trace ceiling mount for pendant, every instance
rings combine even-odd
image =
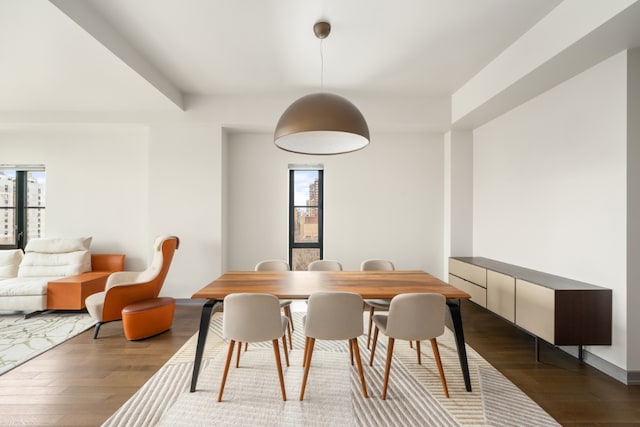
[[[296,153],[322,155],[347,153],[361,149],[368,145],[370,136],[367,123],[362,114],[355,105],[345,98],[335,94],[323,92],[306,95],[297,100],[288,107],[278,121],[274,135],[274,142],[279,148]],[[326,21],[317,21],[313,28],[314,33],[318,39],[323,40],[331,33],[331,24]]]
[[[324,21],[320,21],[315,23],[313,29],[314,33],[318,39],[325,39],[329,35],[331,30],[331,26],[329,22]]]

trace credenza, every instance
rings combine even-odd
[[[470,294],[472,301],[511,322],[535,337],[535,346],[536,358],[539,359],[539,338],[554,345],[578,345],[578,359],[583,360],[583,345],[611,345],[612,329],[612,290],[582,282],[481,257],[450,257],[449,262],[449,283]]]

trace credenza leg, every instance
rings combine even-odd
[[[534,336],[536,362],[540,362],[540,339],[536,336]],[[578,359],[580,363],[584,363],[584,354],[583,345],[578,345]]]
[[[197,344],[193,370],[191,383],[190,392],[194,392],[196,389],[197,381],[202,360],[204,349],[206,342],[211,317],[213,309],[222,302],[215,300],[208,300],[204,305],[202,311],[200,324]]]
[[[470,393],[472,390],[468,364],[465,343],[460,308],[460,299],[451,300],[453,299],[447,299],[447,304],[451,318],[459,359],[466,389]]]

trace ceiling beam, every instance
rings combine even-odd
[[[164,96],[181,110],[185,110],[183,93],[151,63],[146,59],[108,22],[93,9],[88,2],[71,0],[48,0],[55,6],[111,52],[156,89]]]
[[[452,95],[452,124],[455,129],[471,129],[476,128],[617,53],[640,45],[640,0],[623,0],[616,2],[596,2],[589,6],[578,0],[564,2],[543,19]]]

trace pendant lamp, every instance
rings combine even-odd
[[[355,105],[345,98],[335,94],[321,92],[307,95],[300,98],[294,102],[284,111],[277,124],[274,135],[274,143],[280,148],[287,151],[304,154],[325,155],[346,153],[362,149],[369,144],[369,130],[365,118]],[[328,22],[321,21],[314,24],[314,33],[321,41],[329,35],[331,27]]]

